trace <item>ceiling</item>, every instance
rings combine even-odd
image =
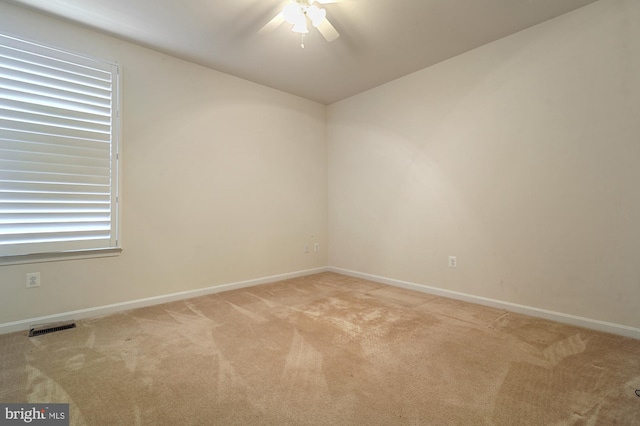
[[[289,0],[3,0],[8,3],[27,7],[96,29],[111,35],[251,81],[325,104],[329,104],[421,69],[588,4],[597,0],[347,0],[325,5],[327,17],[340,34],[338,39],[329,43],[313,27],[305,38],[305,48],[300,48],[300,35],[292,32],[286,23],[266,34],[258,32]]]

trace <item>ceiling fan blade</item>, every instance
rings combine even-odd
[[[275,17],[262,27],[258,32],[258,34],[265,34],[274,30],[279,26],[286,20],[282,14],[283,13],[278,13]]]
[[[338,32],[328,20],[329,19],[324,19],[322,23],[317,27],[318,30],[327,41],[330,42],[338,38],[340,34]]]

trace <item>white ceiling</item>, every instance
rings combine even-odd
[[[292,32],[286,23],[267,34],[258,34],[259,30],[276,14],[288,0],[3,0],[10,3],[36,9],[211,68],[325,104],[329,104],[405,75],[588,4],[597,0],[343,0],[338,3],[325,5],[328,17],[341,36],[328,44],[313,27],[305,39],[305,49],[300,48],[300,36]]]

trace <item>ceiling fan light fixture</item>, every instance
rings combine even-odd
[[[285,22],[292,26],[291,30],[296,33],[301,34],[304,42],[304,37],[309,32],[307,18],[319,32],[326,41],[330,42],[339,37],[339,34],[327,18],[327,12],[324,8],[316,6],[314,3],[318,3],[322,5],[342,1],[340,0],[289,0],[283,7],[280,12],[258,32],[261,33],[272,30]],[[300,44],[304,48],[304,43]]]
[[[283,7],[282,14],[286,22],[293,25],[297,25],[300,21],[304,19],[304,15],[302,10],[299,5],[294,3],[290,3]]]
[[[305,34],[309,32],[306,24],[306,20],[302,19],[294,24],[292,31],[298,33]]]
[[[314,27],[319,27],[326,18],[326,10],[318,7],[312,4],[307,10],[307,15],[311,21]]]

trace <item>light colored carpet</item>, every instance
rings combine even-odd
[[[71,424],[104,425],[634,425],[640,424],[640,399],[634,393],[640,386],[640,341],[569,326],[330,273],[316,275],[192,299],[79,322],[77,328],[31,338],[20,332],[0,336],[0,402],[70,402]]]

